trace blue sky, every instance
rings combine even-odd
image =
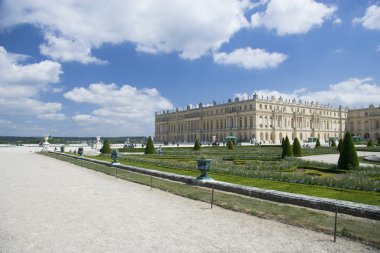
[[[380,1],[334,0],[323,1],[307,0],[207,0],[132,0],[128,1],[108,0],[68,1],[21,1],[2,0],[0,4],[0,135],[41,136],[46,133],[56,136],[119,136],[152,135],[154,130],[154,112],[201,103],[223,102],[235,97],[247,98],[256,92],[264,97],[274,95],[354,108],[366,107],[371,103],[380,106]]]

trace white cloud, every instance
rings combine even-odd
[[[286,2],[282,0],[272,0],[267,4],[267,9],[263,12],[254,13],[251,18],[251,24],[253,28],[263,26],[269,29],[275,29],[278,35],[297,34],[306,33],[314,27],[317,27],[322,25],[325,19],[331,17],[333,13],[338,9],[334,6],[328,6],[322,3],[317,2],[313,0],[287,0]]]
[[[25,114],[32,113],[36,113],[55,112],[61,109],[61,103],[44,103],[34,98],[42,92],[49,90],[51,84],[59,81],[59,77],[62,72],[60,64],[52,61],[43,61],[38,63],[28,64],[19,64],[28,57],[26,56],[7,52],[6,49],[0,46],[0,112],[8,114],[19,113]]]
[[[45,120],[50,120],[59,121],[66,120],[67,118],[64,114],[58,113],[49,113],[47,114],[39,114],[37,117],[37,118]]]
[[[17,124],[14,123],[14,122],[2,119],[0,119],[0,128],[5,129],[3,128],[10,129],[15,129],[17,128]]]
[[[353,23],[355,24],[359,23],[360,24],[364,27],[371,30],[380,30],[380,6],[374,5],[370,5],[366,10],[366,12],[364,16],[360,18],[357,18],[359,17],[353,19]]]
[[[48,33],[45,36],[46,43],[40,46],[41,55],[42,54],[50,57],[54,60],[65,62],[72,61],[77,61],[86,64],[92,63],[99,64],[105,64],[106,62],[95,57],[91,56],[91,44],[83,39],[73,39],[58,37],[52,34]]]
[[[98,59],[92,56],[90,48],[99,47],[105,43],[115,44],[125,42],[135,43],[137,50],[150,53],[165,52],[178,52],[183,59],[195,59],[218,49],[224,43],[228,42],[231,37],[238,31],[249,24],[244,15],[246,10],[255,6],[247,0],[176,0],[148,1],[132,0],[127,1],[111,0],[74,1],[59,0],[55,1],[23,1],[3,0],[0,12],[0,28],[7,28],[26,23],[41,27],[47,39],[47,44],[40,47],[41,51],[54,59],[67,60],[75,60],[90,63],[97,63]],[[80,48],[85,50],[79,52]],[[61,49],[65,51],[58,52]]]
[[[236,65],[243,68],[248,69],[261,69],[274,68],[287,59],[287,55],[275,52],[271,54],[263,49],[253,49],[248,47],[244,48],[237,49],[232,52],[228,54],[223,52],[219,53],[214,53],[213,58],[216,63],[230,65]]]
[[[336,18],[333,22],[333,24],[338,25],[342,23],[342,20],[340,18]]]
[[[269,100],[273,95],[277,98],[281,97],[284,99],[291,100],[295,99],[310,102],[318,102],[321,104],[328,104],[337,106],[342,105],[350,108],[363,106],[366,107],[371,103],[375,104],[379,103],[380,93],[380,85],[376,84],[372,78],[365,78],[361,79],[357,78],[351,78],[347,80],[339,83],[329,85],[329,90],[313,91],[309,91],[305,88],[293,91],[288,93],[264,89],[253,91],[258,95],[260,99],[262,98],[266,99],[268,96]],[[246,99],[249,95],[246,93],[239,93],[234,96]],[[252,97],[253,94],[249,96]]]
[[[114,84],[109,84],[98,83],[94,84],[90,84],[87,88],[83,87],[76,88],[64,94],[64,97],[78,103],[86,103],[100,106],[90,114],[79,114],[73,117],[74,121],[78,122],[81,126],[86,127],[94,134],[102,129],[109,132],[109,128],[114,128],[113,134],[118,133],[123,135],[148,134],[153,134],[154,116],[154,112],[172,108],[173,106],[169,100],[161,96],[157,90],[153,88],[138,89],[129,85],[124,85],[119,88]]]
[[[0,112],[4,114],[28,114],[32,113],[32,114],[55,113],[63,108],[62,107],[61,103],[53,102],[47,103],[31,98],[0,98]]]

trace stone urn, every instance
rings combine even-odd
[[[78,153],[81,157],[83,154],[83,147],[79,147],[78,149]]]
[[[42,143],[43,149],[43,151],[48,151],[48,150],[50,143],[48,142],[49,136],[50,135],[46,134],[43,136],[44,142]]]
[[[201,174],[198,178],[197,176],[197,180],[213,180],[207,175],[207,171],[209,170],[212,160],[213,159],[209,159],[202,157],[204,158],[196,159],[198,167],[198,168],[201,172]]]
[[[100,136],[96,136],[96,142],[94,146],[95,149],[100,149],[101,145],[100,140],[101,137]]]
[[[112,149],[111,157],[113,161],[112,164],[119,164],[117,161],[117,159],[118,161],[120,156],[118,151],[119,150],[115,149],[113,151]]]

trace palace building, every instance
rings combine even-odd
[[[368,108],[356,109],[350,109],[348,113],[347,124],[347,130],[357,136],[362,137],[365,139],[369,139],[378,140],[380,137],[380,106],[375,108],[375,107],[372,103]]]
[[[310,137],[316,137],[322,140],[326,140],[332,137],[342,138],[346,129],[346,123],[348,112],[348,108],[335,107],[328,105],[321,105],[317,102],[309,102],[283,99],[282,97],[260,98],[255,94],[254,96],[244,100],[237,98],[234,100],[229,99],[228,102],[219,104],[214,101],[211,105],[203,105],[201,102],[198,106],[192,107],[188,106],[184,109],[178,108],[174,110],[161,112],[155,114],[155,141],[160,142],[193,142],[197,139],[201,141],[208,142],[215,140],[223,141],[226,136],[235,136],[241,141],[255,141],[265,143],[278,143],[287,136],[292,139],[296,137],[300,140],[306,140]]]

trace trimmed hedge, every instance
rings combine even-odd
[[[293,155],[296,157],[300,157],[302,156],[302,152],[300,143],[297,137],[296,137],[293,143]]]
[[[352,138],[351,134],[348,132],[346,132],[343,142],[342,146],[342,150],[340,153],[338,164],[338,169],[349,170],[347,169],[355,168],[359,166],[359,161]]]
[[[149,136],[146,147],[145,148],[145,154],[154,154],[155,152],[155,150],[152,138],[153,137]]]

